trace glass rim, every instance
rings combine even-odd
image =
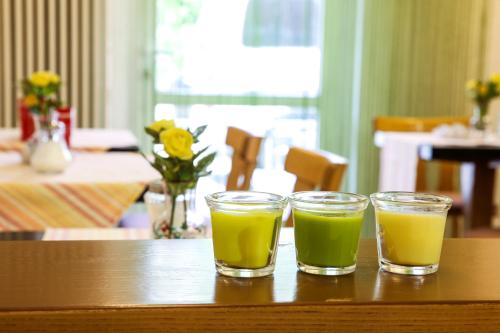
[[[450,197],[443,195],[421,192],[395,191],[389,191],[385,192],[378,192],[370,194],[370,198],[375,208],[380,208],[380,206],[401,206],[417,208],[449,209],[451,206],[453,201]]]
[[[300,192],[295,192],[289,196],[289,201],[292,207],[292,208],[309,210],[316,209],[323,211],[328,210],[332,210],[360,211],[366,209],[370,199],[365,195],[347,192],[325,191],[302,191]]]
[[[246,209],[253,208],[271,207],[272,208],[284,208],[288,201],[287,197],[285,196],[273,193],[256,191],[223,191],[214,193],[205,196],[205,200],[210,208],[214,208],[222,206],[241,207],[246,207]]]

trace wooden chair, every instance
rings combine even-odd
[[[312,151],[295,147],[291,147],[288,153],[285,162],[285,170],[295,175],[297,178],[294,188],[294,192],[301,191],[317,190],[328,191],[339,191],[342,183],[343,177],[347,168],[347,159],[334,154],[322,151]],[[293,226],[291,215],[285,224],[288,226]]]
[[[374,119],[374,127],[375,131],[410,132],[429,132],[441,125],[448,124],[448,125],[457,123],[468,127],[469,121],[469,117],[429,117],[425,118],[409,117],[378,117]],[[449,196],[453,199],[453,205],[449,212],[452,223],[452,235],[456,237],[463,234],[463,227],[459,222],[458,217],[463,214],[463,203],[461,194],[455,187],[455,180],[458,174],[459,168],[459,163],[441,161],[438,165],[438,175],[437,194],[441,194]],[[426,166],[425,161],[419,160],[417,167],[416,192],[428,192]]]
[[[243,130],[233,127],[229,127],[228,130],[226,140],[226,144],[233,148],[232,165],[227,181],[226,190],[249,190],[252,176],[257,163],[257,159],[260,149],[262,138],[260,137],[254,136]]]

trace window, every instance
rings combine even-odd
[[[155,118],[175,118],[189,126],[204,123],[209,125],[208,141],[217,142],[216,147],[223,155],[226,150],[224,145],[227,126],[235,126],[266,137],[259,167],[272,168],[282,168],[288,145],[297,145],[313,149],[318,146],[317,102],[320,86],[321,58],[322,0],[157,0],[157,13],[155,78],[156,98]],[[224,159],[220,158],[221,163],[216,170],[223,170]]]

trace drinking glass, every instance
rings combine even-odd
[[[289,199],[291,204],[294,223],[294,228],[297,264],[300,270],[307,273],[322,275],[344,275],[355,271],[359,239],[365,211],[369,202],[366,196],[356,194],[337,192],[327,192],[312,191],[308,192],[298,192],[291,195]]]
[[[421,193],[405,192],[382,192],[373,194],[370,197],[375,209],[376,225],[379,265],[383,270],[394,273],[414,275],[422,275],[434,273],[438,270],[447,214],[452,202],[450,198],[445,196]]]
[[[282,196],[269,193],[246,191],[229,191],[207,195],[206,200],[211,212],[213,243],[216,270],[221,274],[234,277],[256,277],[269,275],[273,273],[275,264],[277,243],[282,222],[283,211],[287,203],[287,199]]]

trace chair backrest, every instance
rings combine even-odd
[[[374,131],[381,131],[408,132],[430,132],[435,128],[442,125],[461,124],[468,127],[469,121],[469,117],[393,117],[383,116],[374,119]],[[437,187],[438,191],[454,191],[454,180],[458,173],[458,164],[453,162],[444,162],[439,162],[439,175]],[[417,168],[416,191],[427,191],[427,179],[425,163],[420,159]]]
[[[408,117],[376,117],[373,123],[375,131],[387,131],[402,132],[423,131],[423,126],[421,122],[418,118]]]
[[[338,155],[326,152],[320,152],[321,154],[329,159],[330,163],[322,185],[320,189],[324,191],[340,191],[344,175],[347,169],[348,163],[347,159]]]
[[[339,191],[342,183],[343,177],[347,168],[347,159],[334,154],[322,151],[312,151],[295,147],[291,147],[287,155],[285,162],[285,170],[295,175],[297,178],[294,188],[294,192],[301,191],[317,190],[330,191]],[[288,226],[294,225],[291,216],[290,216],[286,224]]]
[[[416,131],[429,132],[441,125],[448,124],[448,125],[457,123],[466,126],[469,124],[469,117],[400,117],[382,116],[374,118],[374,131],[381,131],[408,132]]]
[[[258,137],[238,128],[230,127],[228,129],[226,140],[226,144],[233,148],[232,165],[227,181],[226,190],[247,190],[250,188],[250,184],[253,172],[257,164],[257,159],[260,149],[262,138]]]
[[[423,129],[421,129],[425,132],[429,132],[433,130],[435,128],[439,126],[444,125],[460,124],[464,126],[469,126],[470,121],[470,117],[430,117],[426,118],[422,118],[421,120],[423,125],[422,124]]]

